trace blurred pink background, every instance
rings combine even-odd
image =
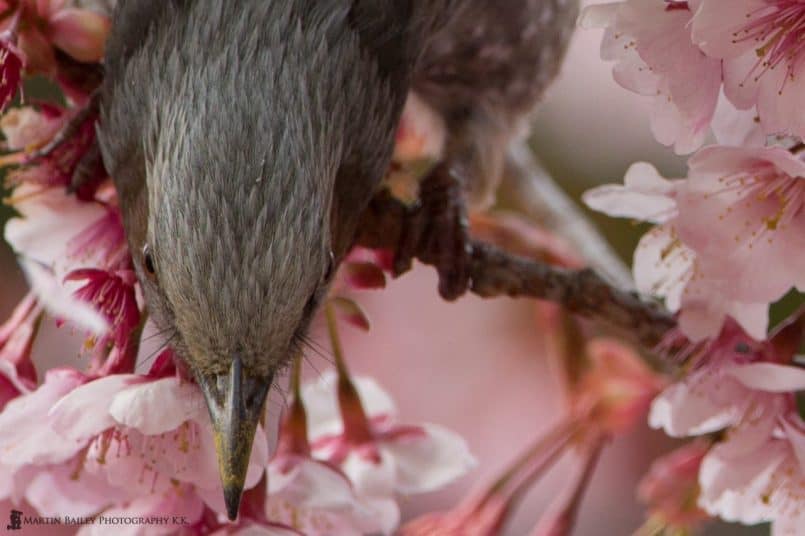
[[[545,357],[535,321],[533,303],[525,300],[464,298],[453,304],[442,303],[436,291],[436,277],[431,269],[418,268],[380,292],[362,292],[358,297],[374,324],[370,333],[364,334],[347,327],[341,330],[352,371],[373,376],[395,397],[404,421],[429,421],[447,426],[463,434],[480,463],[474,471],[450,487],[436,493],[401,500],[406,518],[428,510],[448,508],[469,491],[492,480],[517,453],[551,425],[562,410],[558,379]],[[666,174],[681,169],[683,162],[653,140],[649,131],[646,102],[614,85],[609,66],[598,59],[599,31],[578,31],[560,81],[552,88],[537,117],[534,134],[535,151],[562,185],[575,194],[596,183],[620,181],[627,166],[635,160],[649,160]],[[576,535],[587,536],[631,534],[643,521],[643,512],[635,497],[635,486],[653,458],[674,446],[662,433],[642,427],[627,437],[619,439],[605,450],[584,502]],[[524,500],[504,534],[515,536],[528,535],[541,513],[560,490],[566,466],[561,464]],[[24,282],[6,245],[0,244],[0,314],[7,315],[24,292]],[[639,236],[628,224],[607,221],[604,229],[623,252],[630,252]],[[704,533],[709,535],[768,534],[768,530],[711,525]],[[46,358],[59,348],[60,332],[36,348],[41,371]],[[283,397],[275,393],[270,398],[270,414],[277,417]],[[311,354],[310,360],[319,372],[329,366],[326,360]],[[7,505],[0,504],[0,528],[4,528]],[[316,339],[327,346],[320,329],[315,328]],[[46,530],[40,534],[67,534],[71,531]],[[17,534],[37,534],[29,528]]]

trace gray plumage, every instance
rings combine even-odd
[[[445,119],[449,132],[445,157],[452,161],[454,172],[465,181],[471,203],[482,206],[490,204],[500,180],[505,154],[513,138],[527,132],[531,113],[559,71],[578,15],[578,0],[503,0],[499,1],[465,0],[458,3],[456,13],[447,24],[437,31],[426,48],[414,78],[413,89]]]
[[[255,428],[273,375],[298,353],[302,338],[339,262],[350,248],[363,210],[377,191],[388,165],[401,108],[412,85],[446,118],[450,129],[448,159],[468,176],[470,186],[482,184],[490,154],[500,155],[516,121],[527,113],[557,70],[575,2],[556,0],[510,0],[493,9],[487,0],[119,0],[107,48],[98,137],[104,162],[115,182],[133,259],[153,321],[166,332],[179,356],[186,361],[204,392],[212,420],[229,518],[236,517]],[[541,16],[535,27],[522,18]],[[563,27],[552,27],[552,17]]]
[[[306,327],[305,303],[322,294],[331,249],[340,258],[351,238],[361,205],[366,205],[386,167],[395,127],[416,50],[405,41],[421,38],[420,30],[403,17],[416,17],[415,9],[400,2],[373,2],[400,19],[389,25],[378,7],[366,8],[379,19],[352,22],[358,3],[345,0],[328,2],[185,2],[123,2],[115,20],[122,21],[110,41],[102,110],[101,135],[105,158],[119,190],[130,241],[137,261],[146,242],[157,267],[157,281],[141,276],[153,316],[160,325],[177,327],[177,347],[197,368],[220,371],[238,345],[249,370],[261,375],[287,362],[293,336]],[[393,65],[384,65],[376,55],[377,45],[366,43],[363,33],[380,28]]]

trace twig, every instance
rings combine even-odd
[[[510,151],[502,188],[510,192],[512,201],[520,211],[538,220],[540,224],[568,240],[589,264],[608,281],[619,288],[632,290],[634,286],[629,269],[611,247],[595,226],[571,198],[556,183],[550,175],[535,158],[532,152],[525,143],[514,145]]]
[[[644,301],[635,293],[620,290],[609,284],[591,269],[569,270],[513,255],[484,242],[473,239],[470,268],[472,292],[483,297],[501,296],[530,297],[558,302],[572,312],[609,323],[614,327],[626,330],[647,349],[654,349],[662,340],[668,331],[676,326],[675,318],[657,303]],[[395,250],[400,241],[404,222],[417,217],[417,208],[408,208],[389,194],[380,193],[372,202],[359,229],[358,243],[366,247]],[[416,251],[416,258],[426,264],[436,264],[436,256],[422,239]]]

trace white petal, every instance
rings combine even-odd
[[[336,396],[337,376],[334,371],[327,371],[320,376],[318,381],[306,383],[302,388],[302,396],[307,412],[309,439],[314,440],[324,435],[339,434],[343,429],[339,408]],[[377,383],[374,379],[366,377],[352,377],[353,381],[357,390],[365,411],[368,417],[391,416],[396,415],[396,408],[391,398]]]
[[[52,272],[37,262],[20,258],[20,264],[33,291],[48,312],[55,316],[71,321],[97,335],[102,335],[106,333],[109,327],[104,317],[94,308],[86,302],[75,298],[70,291],[57,280]]]
[[[674,187],[674,183],[662,177],[652,165],[643,162],[639,162],[632,165],[626,173],[623,186],[617,185],[604,185],[585,192],[582,198],[586,205],[592,209],[614,217],[623,217],[658,223],[666,221],[675,214],[676,201],[671,197]]]
[[[73,196],[66,195],[62,188],[52,188],[30,196],[40,187],[23,185],[15,190],[14,195],[24,199],[14,204],[14,208],[23,216],[7,221],[5,228],[5,237],[16,253],[34,260],[53,270],[58,278],[63,277],[68,271],[80,267],[70,265],[76,263],[67,258],[67,244],[88,227],[106,214],[106,210],[100,204],[80,202]],[[93,265],[90,261],[82,266]]]
[[[197,385],[170,377],[137,384],[121,390],[114,398],[109,409],[111,416],[120,424],[134,428],[147,435],[159,434],[173,430],[188,420],[196,420],[205,410],[204,401]]]
[[[356,491],[360,496],[386,498],[393,497],[396,480],[396,469],[394,457],[381,450],[381,461],[377,463],[367,459],[354,451],[350,453],[341,465],[342,470],[353,484]]]
[[[465,474],[477,464],[464,439],[456,433],[435,424],[423,424],[424,435],[403,435],[394,440],[382,443],[382,450],[394,457],[396,469],[396,487],[398,491],[409,494],[433,491],[450,483]]]
[[[298,464],[290,470],[284,473],[277,469],[282,460],[278,460],[268,465],[268,494],[282,494],[296,505],[314,508],[329,509],[352,508],[356,500],[354,490],[346,476],[325,463],[302,458]]]
[[[719,445],[713,448],[703,459],[699,475],[700,490],[699,505],[710,514],[718,516],[727,521],[753,524],[772,520],[774,516],[768,500],[764,500],[774,488],[772,481],[772,477],[779,465],[784,462],[788,451],[783,441],[769,441],[763,448],[743,456],[734,458],[724,455]]]
[[[695,259],[695,254],[689,249],[679,242],[671,225],[666,224],[654,228],[643,236],[634,252],[633,271],[636,286],[639,291],[651,295],[665,298],[667,308],[673,312],[677,311],[681,304],[683,290],[692,276]]]
[[[662,428],[671,437],[682,437],[713,432],[723,429],[737,421],[744,412],[748,390],[732,379],[726,379],[718,371],[705,368],[691,373],[687,378],[666,388],[652,403],[649,415],[649,425],[653,428]]]

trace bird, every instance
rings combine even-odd
[[[311,319],[324,298],[336,270],[353,245],[362,213],[382,187],[402,109],[409,92],[417,92],[444,117],[450,129],[446,163],[430,182],[455,180],[461,208],[485,180],[496,181],[484,155],[505,151],[505,139],[555,75],[563,51],[554,21],[572,27],[573,0],[505,0],[497,10],[484,0],[118,0],[105,53],[103,82],[99,92],[97,138],[101,158],[117,189],[125,232],[151,320],[170,336],[171,346],[199,384],[209,409],[228,518],[236,520],[252,444],[268,392],[281,370],[301,354]],[[450,248],[439,277],[460,281],[449,285],[452,295],[465,284],[451,271],[449,259],[463,253]],[[458,229],[456,243],[463,249],[463,208],[449,213],[445,226]],[[525,50],[540,43],[540,32],[549,33],[550,51]],[[514,19],[535,16],[534,23]]]

